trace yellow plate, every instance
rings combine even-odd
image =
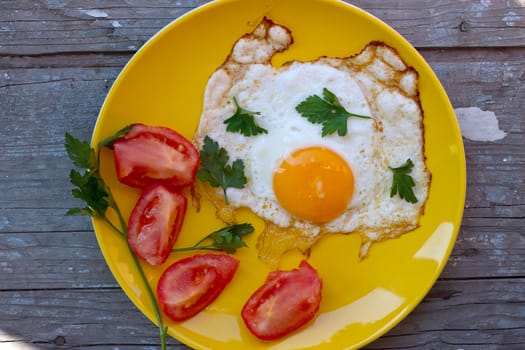
[[[360,240],[356,235],[334,235],[322,240],[313,250],[310,261],[323,278],[323,299],[318,317],[305,327],[285,338],[271,342],[258,341],[244,326],[239,314],[244,302],[255,289],[262,284],[269,271],[257,258],[255,248],[256,236],[263,225],[247,212],[245,219],[255,224],[257,231],[248,238],[249,248],[240,249],[236,255],[241,262],[234,280],[212,305],[194,318],[178,324],[163,318],[172,336],[194,348],[203,349],[347,349],[361,347],[379,337],[398,323],[420,302],[439,276],[452,249],[461,222],[466,183],[464,152],[460,133],[449,101],[440,83],[426,62],[406,40],[384,23],[360,9],[341,2],[325,0],[225,0],[210,3],[179,18],[162,30],[143,46],[125,67],[113,86],[104,104],[97,122],[92,141],[94,145],[125,125],[136,122],[170,127],[191,138],[198,124],[205,85],[210,75],[225,59],[236,40],[245,33],[251,32],[264,16],[291,29],[295,42],[279,59],[283,61],[294,59],[307,60],[323,56],[347,56],[357,53],[370,41],[380,40],[396,48],[407,63],[416,69],[420,76],[420,98],[424,110],[425,150],[432,179],[429,197],[420,228],[399,238],[374,245],[367,259],[359,262],[358,255]],[[94,227],[101,249],[110,268],[122,288],[132,301],[149,319],[154,320],[153,310],[122,239],[101,221],[94,220]],[[208,203],[204,203],[202,211],[198,214],[190,207],[176,246],[188,246],[222,225],[215,217],[213,209]],[[116,180],[111,152],[102,153],[102,174],[111,188],[125,216],[129,215],[139,192],[121,184]],[[161,273],[170,263],[191,254],[174,254],[159,268],[143,267],[154,289]],[[291,267],[299,257],[288,258],[286,268]]]

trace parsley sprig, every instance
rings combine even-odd
[[[366,119],[370,119],[371,117],[348,112],[341,104],[336,95],[326,88],[323,88],[322,97],[315,95],[310,96],[296,106],[296,110],[311,123],[323,125],[322,130],[322,136],[330,135],[336,132],[340,136],[345,136],[347,132],[347,121],[349,117],[354,117]]]
[[[224,251],[231,254],[235,253],[238,248],[247,247],[246,243],[243,240],[243,236],[251,233],[255,230],[252,225],[247,223],[236,224],[225,227],[211,233],[196,243],[194,246],[182,248],[176,248],[171,251],[178,252],[196,250],[207,250]],[[206,245],[205,242],[209,242]]]
[[[266,134],[267,130],[261,127],[256,123],[255,119],[255,115],[260,115],[260,112],[252,112],[245,109],[240,106],[236,98],[234,96],[233,100],[236,107],[235,113],[230,117],[223,122],[227,125],[226,130],[230,132],[236,132],[240,133],[245,136],[253,136],[259,134]]]
[[[409,157],[404,164],[399,167],[395,168],[389,167],[393,174],[393,179],[392,183],[390,196],[392,197],[397,194],[399,194],[400,198],[404,199],[408,202],[412,203],[416,203],[418,201],[412,189],[415,185],[413,178],[409,175],[414,165],[411,159]]]
[[[203,182],[207,182],[213,187],[222,187],[226,204],[228,204],[226,189],[230,187],[235,188],[243,188],[247,181],[246,177],[244,175],[244,164],[241,159],[237,159],[229,166],[229,156],[226,149],[219,147],[219,144],[208,136],[205,136],[203,146],[200,152],[200,156],[201,166],[197,172],[197,178]]]
[[[101,218],[107,221],[106,212],[109,208],[113,209],[120,217],[121,215],[119,209],[114,200],[110,190],[102,179],[99,173],[99,165],[98,158],[94,150],[90,146],[88,142],[82,142],[66,132],[65,139],[65,147],[71,160],[76,167],[84,170],[83,174],[73,168],[70,173],[70,181],[76,188],[72,190],[73,197],[80,199],[88,205],[82,208],[73,208],[68,211],[66,215],[84,215]]]
[[[68,133],[65,136],[65,147],[68,154],[74,165],[84,170],[83,174],[73,169],[70,173],[70,179],[72,184],[77,187],[72,190],[72,195],[76,198],[83,200],[87,206],[83,208],[74,208],[69,210],[66,215],[85,215],[103,219],[111,228],[125,239],[127,243],[127,224],[109,188],[100,175],[99,170],[99,157],[100,149],[105,145],[111,144],[122,135],[125,135],[124,128],[111,137],[103,141],[99,145],[99,151],[97,154],[87,141],[82,142]],[[148,294],[157,320],[161,343],[161,349],[166,350],[166,345],[167,329],[163,324],[159,308],[155,296],[142,268],[138,259],[131,249],[129,244],[126,244]],[[117,215],[120,224],[120,228],[111,222],[106,214],[108,209],[112,209]]]
[[[70,181],[75,187],[72,191],[72,196],[85,202],[86,206],[68,210],[67,215],[84,215],[102,219],[117,233],[127,241],[127,224],[109,188],[99,173],[100,165],[100,150],[105,147],[112,148],[115,141],[126,135],[132,125],[120,130],[113,135],[101,141],[98,145],[98,153],[93,149],[88,142],[78,140],[69,133],[65,134],[65,147],[69,157],[75,166],[83,170],[83,172],[73,169],[70,173]],[[174,249],[175,252],[194,250],[211,250],[224,251],[228,253],[235,253],[236,249],[247,246],[242,237],[254,231],[251,224],[238,224],[225,227],[208,235],[191,247]],[[163,324],[159,307],[156,298],[140,263],[130,246],[126,244],[150,299],[158,325],[162,350],[166,349],[167,328]],[[239,172],[243,174],[243,166],[241,167],[234,162],[232,169],[226,171],[226,175],[231,172],[236,176],[228,177],[227,185],[234,184],[239,184],[240,179],[235,175]],[[115,225],[108,217],[107,212],[111,209],[117,214],[119,226]],[[226,154],[225,162],[229,161]]]

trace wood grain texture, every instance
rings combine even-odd
[[[55,289],[24,291],[14,291],[0,293],[0,304],[3,308],[0,318],[1,329],[0,336],[0,347],[7,342],[34,345],[38,349],[53,349],[62,341],[67,348],[97,348],[102,349],[117,346],[119,349],[125,347],[133,349],[158,347],[158,334],[151,322],[130,305],[129,301],[119,288],[97,288],[96,290],[84,289],[79,290],[71,289],[67,290]],[[187,349],[184,345],[177,344],[175,340],[170,339],[168,344],[172,345],[174,349]],[[31,333],[26,331],[32,329]]]
[[[70,132],[82,139],[89,139],[99,110],[115,78],[134,52],[152,35],[175,18],[208,1],[40,0],[0,0],[0,349],[149,349],[158,348],[158,330],[130,302],[115,281],[104,261],[88,218],[64,216],[66,210],[78,204],[71,196],[68,175],[71,165],[63,148],[64,132]],[[437,74],[455,107],[474,107],[494,112],[506,137],[495,142],[478,142],[465,139],[468,188],[463,222],[451,257],[440,278],[421,304],[402,323],[366,348],[371,349],[525,349],[525,112],[525,5],[522,0],[437,1],[436,0],[351,1],[391,25],[416,46]],[[171,338],[170,349],[188,349]]]
[[[499,280],[449,281],[439,281],[423,302],[400,324],[383,337],[369,345],[368,349],[476,349],[518,349],[525,346],[525,317],[525,279],[520,279]],[[108,348],[115,346],[132,349],[145,348],[159,346],[155,328],[145,317],[132,307],[124,294],[118,288],[100,289],[63,290],[7,291],[0,293],[0,305],[6,306],[0,314],[1,333],[0,342],[15,342],[36,345],[38,349],[55,348],[57,338],[63,337],[68,348]],[[174,349],[187,349],[180,344]],[[33,329],[30,333],[19,330]]]
[[[188,11],[210,1],[138,1],[128,2],[120,1],[44,0],[40,1],[22,0],[13,1],[3,0],[0,3],[0,18],[2,22],[0,29],[0,55],[41,55],[76,52],[125,52],[134,51],[161,28]],[[433,0],[403,1],[360,0],[362,1],[346,1],[364,9],[386,22],[408,39],[415,47],[500,47],[521,46],[525,45],[525,10],[519,0],[499,1],[438,1]]]

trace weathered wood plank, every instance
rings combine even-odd
[[[372,1],[362,0],[352,2],[373,14],[390,25],[417,47],[482,47],[523,46],[525,40],[523,28],[525,23],[525,9],[520,1],[498,1],[494,0],[480,1],[417,1]]]
[[[387,336],[370,345],[370,349],[394,349],[398,348],[437,349],[517,349],[525,347],[525,303],[524,292],[525,284],[523,279],[505,279],[495,280],[484,279],[471,281],[439,281],[429,293],[424,300],[405,321],[396,326]]]
[[[495,280],[439,281],[421,304],[402,322],[384,337],[369,345],[368,349],[395,349],[399,348],[436,349],[518,349],[525,346],[525,279],[499,279]],[[33,345],[39,348],[54,348],[57,340],[65,340],[65,346],[76,348],[108,348],[113,345],[133,349],[143,347],[158,346],[157,331],[154,325],[139,313],[119,289],[98,289],[91,290],[0,291],[0,342],[15,341]],[[184,345],[174,348],[185,349]]]
[[[55,349],[59,345],[63,345],[69,348],[96,348],[100,349],[113,347],[133,349],[159,348],[158,331],[154,325],[139,312],[120,289],[72,290],[58,290],[38,291],[26,291],[0,292],[0,347],[4,344],[27,344],[29,349]],[[170,338],[168,343],[172,349],[188,349],[174,340]]]
[[[35,55],[76,52],[134,52],[149,38],[163,27],[186,12],[209,1],[186,0],[177,2],[163,1],[153,3],[146,1],[123,2],[119,0],[103,1],[88,1],[82,0],[54,1],[48,0],[40,2],[29,0],[16,1],[2,0],[0,4],[0,55]],[[525,42],[525,8],[517,1],[443,1],[437,2],[433,0],[403,1],[359,0],[361,1],[348,1],[368,11],[392,26],[417,47],[480,47],[523,46]]]
[[[48,231],[78,230],[91,230],[90,221],[64,216],[67,206],[75,205],[69,192],[71,188],[67,182],[71,164],[66,156],[64,146],[64,135],[66,131],[74,133],[78,137],[89,141],[99,109],[112,82],[119,70],[112,68],[95,68],[87,70],[69,69],[30,69],[4,70],[0,76],[0,119],[2,123],[0,142],[0,232]]]
[[[64,289],[76,289],[117,288],[118,284],[113,277],[106,264],[96,240],[95,235],[91,230],[83,232],[54,232],[0,234],[0,274],[2,278],[0,290]]]
[[[461,52],[450,53],[449,59],[445,63],[440,57],[436,62],[431,59],[437,56],[429,54],[427,58],[446,91],[454,107],[464,107],[475,106],[485,110],[494,111],[500,119],[500,127],[509,134],[518,133],[523,134],[525,127],[521,102],[525,94],[525,64],[523,60],[525,50],[513,51],[517,54],[506,60],[490,60],[486,58],[474,59],[459,62],[451,59],[456,53],[461,57]],[[506,144],[507,139],[501,141]]]
[[[0,290],[19,291],[37,289],[80,289],[113,288],[118,287],[103,258],[92,230],[83,232],[45,232],[23,233],[0,233]],[[484,220],[482,224],[472,225],[467,221],[462,228],[450,259],[441,276],[445,280],[455,280],[468,278],[513,277],[525,277],[525,258],[523,254],[525,247],[525,235],[523,235],[520,220],[515,220],[499,230],[491,228],[490,222],[497,223],[496,218],[490,221]]]
[[[522,253],[525,248],[525,237],[522,220],[517,219],[511,220],[481,220],[474,218],[464,220],[453,251],[446,266],[441,275],[441,279],[483,278],[498,277],[525,277],[525,258]]]
[[[104,53],[70,53],[50,54],[35,56],[0,56],[0,68],[4,70],[22,68],[74,68],[86,67],[95,68],[114,68],[117,70],[121,70],[133,55],[133,52],[115,52],[110,54]]]
[[[117,0],[109,1],[45,1],[39,2],[28,0],[14,2],[6,0],[0,2],[1,43],[0,53],[11,55],[34,55],[63,52],[136,51],[149,37],[173,20],[193,8],[209,1],[194,1],[188,0],[175,3],[167,1],[152,3],[147,1],[131,4]]]

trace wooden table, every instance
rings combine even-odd
[[[71,196],[68,173],[71,166],[64,149],[64,133],[68,131],[83,139],[89,139],[101,105],[116,76],[133,53],[153,34],[175,18],[207,1],[183,0],[178,1],[66,0],[0,0],[0,349],[53,349],[57,348],[138,349],[158,347],[158,330],[131,303],[111,275],[100,252],[89,218],[64,216],[67,209],[78,204]],[[443,83],[455,108],[473,107],[457,113],[464,117],[468,111],[476,117],[499,121],[499,126],[472,136],[485,122],[465,124],[463,129],[468,173],[468,186],[463,223],[451,258],[440,278],[421,304],[402,322],[386,335],[369,345],[368,349],[525,349],[525,212],[524,197],[525,157],[525,1],[519,0],[434,1],[436,0],[352,1],[391,25],[409,40],[426,58]],[[173,348],[187,348],[170,338]]]

